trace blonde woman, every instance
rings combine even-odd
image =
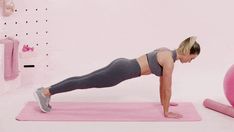
[[[163,107],[164,116],[168,118],[181,118],[183,115],[169,111],[169,105],[178,105],[176,104],[170,103],[171,93],[172,79],[172,75],[174,67],[174,62],[179,59],[181,63],[190,63],[194,59],[200,54],[200,46],[196,41],[196,37],[190,37],[181,42],[181,43],[177,49],[173,50],[166,48],[160,48],[134,59],[120,58],[113,61],[105,67],[90,73],[86,75],[73,77],[64,80],[58,83],[46,88],[38,88],[34,93],[35,97],[38,102],[40,109],[44,112],[48,112],[52,109],[49,103],[51,96],[56,94],[70,91],[78,89],[98,88],[102,88],[114,86],[125,80],[138,77],[145,75],[154,74],[159,77],[160,85],[159,87],[160,91],[160,100]]]

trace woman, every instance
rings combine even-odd
[[[181,118],[182,115],[173,112],[169,112],[169,105],[177,105],[175,104],[170,104],[171,93],[172,75],[175,61],[179,59],[181,63],[185,63],[190,62],[198,56],[200,52],[200,46],[196,41],[196,37],[189,37],[182,42],[176,50],[172,50],[165,48],[160,48],[149,53],[141,56],[135,59],[119,58],[113,61],[107,66],[103,68],[86,75],[82,76],[73,77],[66,79],[63,81],[53,85],[47,88],[40,88],[36,90],[34,94],[41,110],[44,112],[48,112],[52,109],[49,103],[51,96],[59,93],[70,91],[78,89],[99,88],[110,87],[116,85],[121,82],[125,80],[138,77],[142,75],[154,74],[160,78],[160,100],[163,107],[164,116],[168,118]]]

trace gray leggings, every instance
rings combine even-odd
[[[141,70],[139,65],[136,59],[135,59],[118,58],[105,67],[95,71],[89,74],[81,76],[73,77],[66,79],[50,87],[49,92],[53,95],[59,93],[66,92],[78,89],[98,88],[110,87],[116,85],[121,82],[125,80],[133,78],[138,77],[141,75]]]

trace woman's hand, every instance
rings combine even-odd
[[[170,106],[178,106],[178,103],[172,102],[170,102]]]
[[[165,115],[164,116],[167,118],[173,118],[178,119],[183,117],[183,115],[177,113],[171,112],[167,112],[163,114]]]
[[[172,106],[178,106],[179,104],[174,102],[170,102],[169,105]],[[163,105],[162,102],[161,105]]]

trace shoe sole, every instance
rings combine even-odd
[[[36,92],[36,90],[33,94],[42,112],[47,113],[47,111],[45,111],[42,107],[40,100]]]

